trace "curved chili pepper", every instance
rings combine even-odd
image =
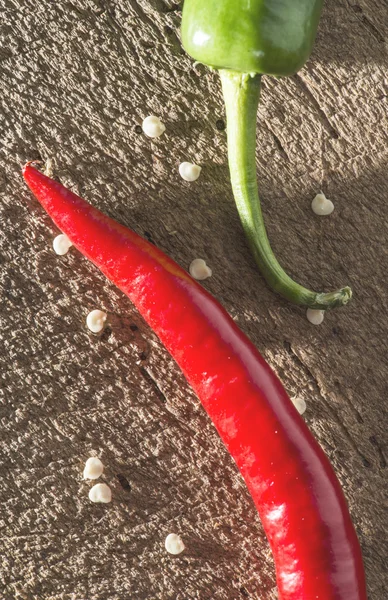
[[[265,279],[272,289],[293,303],[324,310],[344,305],[350,300],[352,293],[349,287],[327,293],[318,293],[301,286],[290,278],[278,262],[269,243],[262,214],[257,186],[255,153],[256,141],[256,118],[260,95],[261,75],[287,76],[297,72],[310,57],[324,0],[185,0],[182,17],[182,39],[184,48],[195,60],[220,70],[223,94],[226,108],[229,166],[233,191],[241,222],[253,255]]]
[[[27,164],[22,173],[28,186],[62,232],[66,234],[75,246],[129,297],[175,359],[198,396],[239,468],[260,514],[275,560],[280,600],[367,600],[360,548],[341,487],[327,458],[293,405],[279,380],[257,350],[218,302],[180,267],[160,250],[91,206],[81,198]]]

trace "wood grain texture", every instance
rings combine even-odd
[[[344,309],[329,314],[320,328],[308,323],[303,312],[273,295],[263,282],[247,249],[233,202],[228,177],[223,109],[218,75],[189,60],[179,42],[180,7],[169,0],[96,0],[64,1],[0,0],[0,293],[0,464],[1,598],[5,600],[213,600],[274,599],[276,595],[273,566],[261,525],[241,478],[200,405],[170,357],[127,300],[75,251],[58,258],[50,248],[56,230],[23,185],[19,168],[28,158],[54,159],[55,176],[103,210],[153,241],[185,267],[196,257],[205,258],[215,274],[204,284],[225,306],[279,374],[291,395],[305,398],[307,422],[329,456],[344,487],[363,549],[371,600],[387,599],[384,477],[386,473],[387,323],[387,72],[388,6],[385,0],[327,0],[313,58],[297,76],[281,81],[265,78],[259,116],[257,162],[263,206],[270,238],[282,264],[301,282],[324,291],[350,283],[355,299]],[[96,453],[107,467],[103,478],[113,490],[112,505],[92,505],[87,497],[90,484],[81,480],[84,460]],[[87,313],[96,306],[109,312],[109,325],[101,336],[89,335],[84,324]],[[143,117],[156,113],[167,124],[166,134],[154,142],[138,130]],[[335,212],[326,220],[313,215],[309,203],[320,188],[335,202]],[[201,178],[192,185],[181,181],[176,167],[185,159],[203,166]],[[164,539],[169,532],[181,532],[188,551],[175,558],[164,552]]]

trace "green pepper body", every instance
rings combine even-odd
[[[262,75],[284,76],[291,75],[298,71],[308,59],[312,49],[324,0],[185,0],[182,19],[182,39],[185,50],[196,60],[219,70],[226,110],[229,168],[234,196],[240,219],[253,255],[259,268],[267,282],[273,290],[293,303],[318,310],[325,310],[347,304],[353,294],[348,286],[329,292],[317,292],[301,285],[292,279],[278,262],[269,242],[262,213],[257,185],[255,149],[256,141],[256,121]]]
[[[298,71],[308,59],[311,53],[324,0],[185,0],[182,18],[182,37],[183,45],[188,54],[198,61],[218,69],[227,69],[244,73],[257,73],[278,76],[290,75]]]

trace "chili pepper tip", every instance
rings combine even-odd
[[[27,167],[37,165],[43,165],[44,163],[44,161],[38,159],[34,159],[27,162],[22,168],[22,173],[24,174]]]

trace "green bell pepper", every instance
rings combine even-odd
[[[265,229],[257,187],[255,155],[256,143],[256,121],[260,92],[261,75],[266,74],[278,77],[291,75],[298,71],[309,58],[315,38],[321,12],[323,0],[185,0],[182,19],[182,39],[185,50],[196,60],[219,70],[226,109],[229,166],[233,191],[242,224],[252,252],[263,275],[271,288],[293,303],[323,310],[346,304],[353,295],[348,287],[328,293],[317,293],[298,284],[289,277],[278,262],[271,248]]]

